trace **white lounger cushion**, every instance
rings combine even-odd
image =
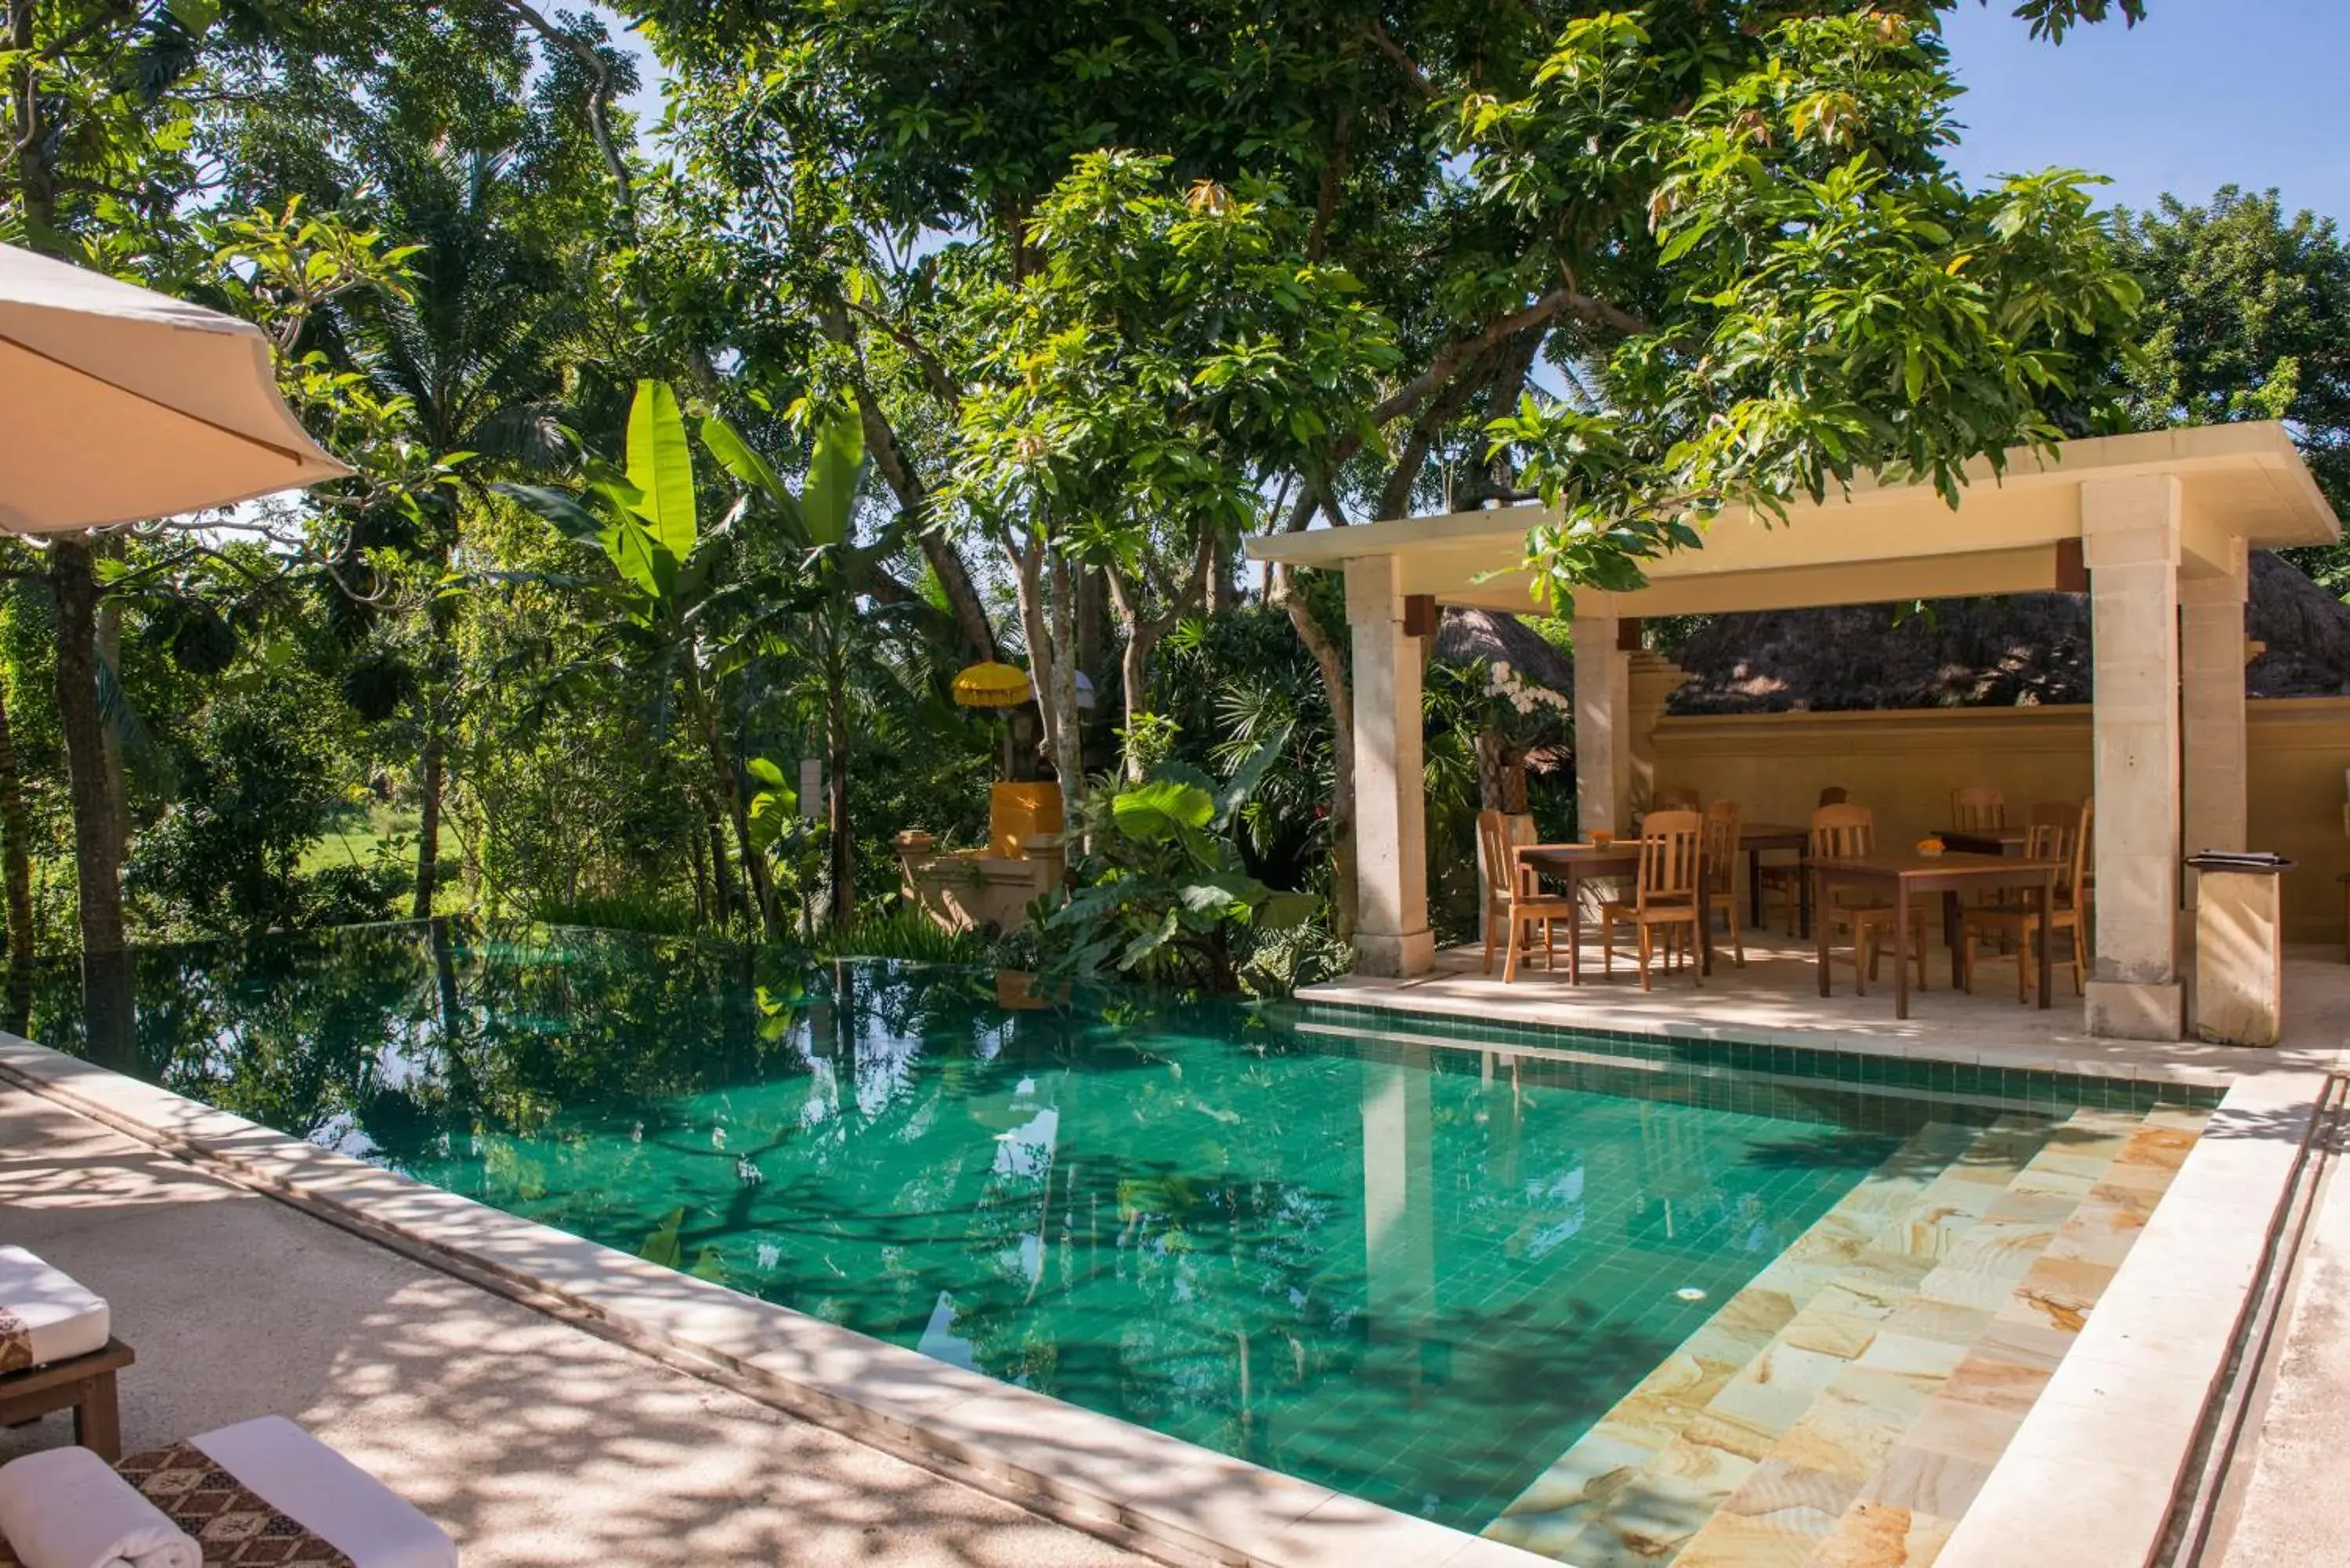
[[[271,1415],[195,1437],[192,1443],[259,1498],[342,1552],[358,1568],[459,1568],[455,1545],[430,1519],[345,1458],[286,1418]]]
[[[106,1301],[20,1246],[0,1246],[0,1310],[13,1314],[28,1327],[33,1365],[39,1366],[102,1350],[110,1336],[110,1313]]]

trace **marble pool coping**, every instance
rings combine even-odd
[[[2138,1239],[1935,1562],[1935,1568],[2002,1568],[2048,1560],[2057,1540],[2065,1568],[2146,1568],[2161,1545],[2177,1492],[2205,1441],[2274,1231],[2281,1225],[2328,1081],[2349,1051],[2329,1049],[2257,1054],[2198,1047],[2124,1046],[2093,1054],[2059,1039],[1990,1046],[1976,1039],[1839,1037],[1826,1032],[1700,1024],[1666,1028],[1634,1019],[1596,1020],[1584,1005],[1430,994],[1388,982],[1353,981],[1300,990],[1297,1000],[1328,1010],[1361,1009],[1371,1029],[1400,1013],[1492,1026],[1524,1025],[1524,1038],[1451,1041],[1461,1050],[1549,1055],[1543,1038],[1565,1032],[1630,1040],[1694,1039],[1840,1054],[1888,1054],[1973,1065],[2222,1090],[2218,1107]]]
[[[1260,1568],[1555,1568],[1549,1559],[1395,1511],[972,1372],[452,1194],[16,1036],[0,1033],[0,1078],[160,1149],[509,1298],[588,1326],[684,1370],[708,1372],[780,1407],[1045,1515],[1177,1563],[1207,1563]]]

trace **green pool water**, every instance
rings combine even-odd
[[[33,999],[32,1036],[469,1197],[976,1371],[1445,1523],[1479,1529],[1785,1245],[1930,1122],[1983,1125],[2020,1091],[1993,1075],[1898,1086],[1722,1049],[1477,1032],[1337,1010],[1103,1000],[1065,1010],[1005,1010],[992,974],[867,962],[816,966],[781,953],[566,929],[496,934],[390,927],[140,954],[128,1009],[52,981]],[[2049,1080],[2033,1098],[2052,1112],[2067,1096]]]

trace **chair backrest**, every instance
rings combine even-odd
[[[1712,893],[1722,896],[1733,891],[1742,832],[1742,808],[1737,801],[1725,799],[1715,802],[1705,810],[1703,851],[1707,862],[1713,869]]]
[[[2065,862],[2070,854],[2072,830],[2068,825],[2035,822],[2029,825],[2026,831],[2024,854],[2027,859]],[[2060,871],[2059,881],[2064,881]]]
[[[1507,901],[1517,879],[1516,849],[1534,841],[1534,834],[1530,818],[1506,814],[1493,807],[1479,811],[1477,825],[1485,895],[1490,902]]]
[[[1839,803],[1822,806],[1813,814],[1810,835],[1812,857],[1819,859],[1844,859],[1864,857],[1875,853],[1873,814],[1869,807]]]
[[[1699,885],[1704,821],[1693,811],[1659,811],[1649,813],[1643,822],[1638,873],[1638,904],[1642,909],[1662,904],[1694,901]]]
[[[1698,792],[1682,786],[1664,786],[1654,790],[1652,799],[1652,809],[1658,811],[1698,811],[1703,809],[1703,803]]]
[[[1513,884],[1514,858],[1507,815],[1496,808],[1484,808],[1478,813],[1477,828],[1485,895],[1489,901],[1507,898]]]
[[[1978,832],[2004,830],[2006,825],[2006,808],[2003,794],[1997,789],[1985,786],[1970,786],[1953,790],[1950,798],[1953,826],[1959,830]]]
[[[2059,877],[2060,901],[2076,909],[2081,906],[2083,890],[2094,866],[2094,843],[2095,815],[2094,796],[2084,800],[2079,809],[2078,825],[2072,840],[2069,874]]]
[[[1849,797],[1846,787],[1830,785],[1820,790],[1816,805],[1822,807],[1846,804]]]

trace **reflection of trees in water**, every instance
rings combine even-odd
[[[1750,1157],[1757,1136],[1689,1107],[1474,1074],[1445,1056],[1426,1078],[1428,1135],[1409,1178],[1433,1238],[1427,1286],[1408,1310],[1373,1295],[1366,1238],[1364,1074],[1403,1069],[1355,1058],[1231,1007],[1003,1012],[988,974],[880,963],[814,964],[781,952],[619,933],[395,926],[140,954],[135,1034],[142,1071],[168,1086],[286,1131],[340,1145],[463,1193],[902,1344],[955,1344],[984,1372],[1385,1501],[1466,1519],[1512,1466],[1548,1459],[1711,1310],[1632,1311],[1586,1282],[1632,1251],[1670,1257],[1674,1282],[1736,1282],[1811,1213],[1796,1171]],[[81,1012],[70,986],[51,982],[35,998],[36,1035],[73,1049]],[[1422,1419],[1447,1422],[1450,1453],[1401,1448]]]

